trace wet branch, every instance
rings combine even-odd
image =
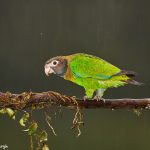
[[[81,108],[87,108],[87,109],[91,108],[95,109],[96,108],[107,108],[114,109],[133,108],[149,108],[150,106],[150,98],[133,99],[129,98],[117,99],[105,99],[105,101],[99,100],[101,101],[93,100],[89,100],[85,101],[80,99],[76,99],[75,97],[66,96],[52,91],[47,91],[49,92],[36,93],[30,92],[26,92],[19,94],[13,94],[9,92],[4,93],[0,93],[0,108],[11,108],[15,110],[21,110],[25,109],[29,107],[36,106],[40,106],[40,105],[44,106],[53,105],[63,106],[72,108],[76,108],[77,106]]]

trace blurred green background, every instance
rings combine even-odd
[[[51,78],[47,78],[44,73],[44,64],[46,60],[54,56],[61,55],[66,55],[74,53],[81,52],[92,54],[107,60],[120,68],[133,70],[139,73],[138,80],[144,82],[145,86],[138,87],[136,86],[127,86],[116,89],[110,89],[105,94],[105,98],[122,98],[127,97],[138,98],[149,97],[150,80],[149,77],[150,73],[149,69],[150,43],[150,1],[132,0],[133,1],[125,0],[0,0],[0,62],[1,66],[0,73],[0,91],[4,92],[9,91],[16,93],[32,90],[38,92],[53,90],[65,94],[80,97],[84,96],[84,90],[80,87],[57,76],[51,76]],[[76,132],[70,129],[73,116],[75,112],[64,108],[62,116],[58,114],[53,119],[53,125],[58,135],[56,138],[44,122],[44,116],[42,110],[37,111],[34,116],[40,123],[42,128],[48,128],[49,140],[48,144],[52,150],[80,150],[84,149],[89,150],[150,150],[150,110],[142,111],[142,115],[138,118],[132,111],[124,110],[108,110],[104,109],[88,110],[84,110],[84,114],[85,125],[82,129],[82,134],[79,138],[75,138]],[[23,132],[17,121],[12,121],[8,116],[0,115],[0,145],[7,144],[10,150],[25,150],[29,149],[29,140],[27,134]],[[21,114],[17,114],[17,120],[21,117]],[[54,110],[51,110],[51,113],[54,117]]]

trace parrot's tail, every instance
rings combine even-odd
[[[137,75],[137,73],[133,71],[129,71],[123,70],[120,72],[121,75],[125,75],[130,78],[124,82],[128,82],[126,83],[134,85],[140,85],[138,86],[145,84],[140,82],[134,80],[134,79]]]
[[[133,71],[122,70],[122,71],[114,75],[115,76],[116,76],[120,75],[118,76],[123,75],[125,75],[130,78],[128,80],[124,80],[124,82],[129,83],[127,84],[138,85],[143,85],[144,83],[139,82],[134,80],[134,79],[137,75],[137,73]]]
[[[144,85],[144,83],[139,82],[132,79],[128,79],[126,82],[129,84],[141,86],[142,85]]]

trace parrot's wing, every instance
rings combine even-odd
[[[111,77],[116,75],[117,74],[121,71],[120,69],[116,67],[104,60],[94,56],[85,54],[78,54],[78,55],[74,57],[70,63],[70,66],[71,70],[76,77],[89,78],[93,78],[102,80],[106,80],[111,78]]]

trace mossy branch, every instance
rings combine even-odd
[[[4,93],[0,93],[0,109],[3,108],[10,108],[16,110],[23,110],[29,107],[35,106],[39,107],[42,106],[55,105],[68,107],[73,108],[78,108],[76,107],[83,108],[87,108],[85,109],[93,108],[93,109],[97,108],[101,108],[120,109],[126,108],[129,109],[138,109],[145,108],[145,109],[150,107],[150,98],[132,99],[133,98],[114,99],[107,99],[98,101],[93,99],[94,100],[87,100],[85,101],[81,99],[77,99],[76,97],[66,96],[56,92],[50,91],[46,92],[38,93],[29,92],[25,92],[20,94],[13,94],[9,92]]]
[[[74,96],[66,96],[56,92],[51,91],[39,93],[34,93],[30,91],[31,92],[24,92],[20,94],[13,94],[9,92],[4,93],[0,92],[0,113],[3,114],[7,114],[13,119],[15,119],[15,116],[18,111],[23,111],[23,115],[19,122],[22,127],[27,128],[23,131],[27,131],[28,134],[30,138],[30,150],[34,150],[33,149],[34,144],[33,139],[36,140],[37,146],[37,150],[40,150],[49,149],[47,144],[46,143],[48,139],[48,135],[46,130],[45,129],[41,130],[38,123],[34,119],[32,113],[34,109],[41,109],[41,107],[44,111],[45,117],[46,122],[52,131],[55,136],[56,132],[51,124],[51,119],[50,115],[47,110],[51,106],[55,105],[59,107],[60,106],[64,106],[68,108],[68,107],[76,110],[72,123],[72,125],[71,129],[77,129],[78,133],[77,132],[77,137],[81,135],[81,131],[80,128],[83,124],[84,125],[82,109],[86,108],[87,109],[105,108],[116,109],[122,109],[124,108],[129,109],[133,109],[136,114],[139,115],[140,113],[139,109],[149,109],[150,107],[150,98],[134,99],[129,98],[117,99],[104,99],[97,101],[96,99],[83,101],[85,100],[81,99],[78,99]],[[28,108],[31,108],[27,110],[24,110]]]

